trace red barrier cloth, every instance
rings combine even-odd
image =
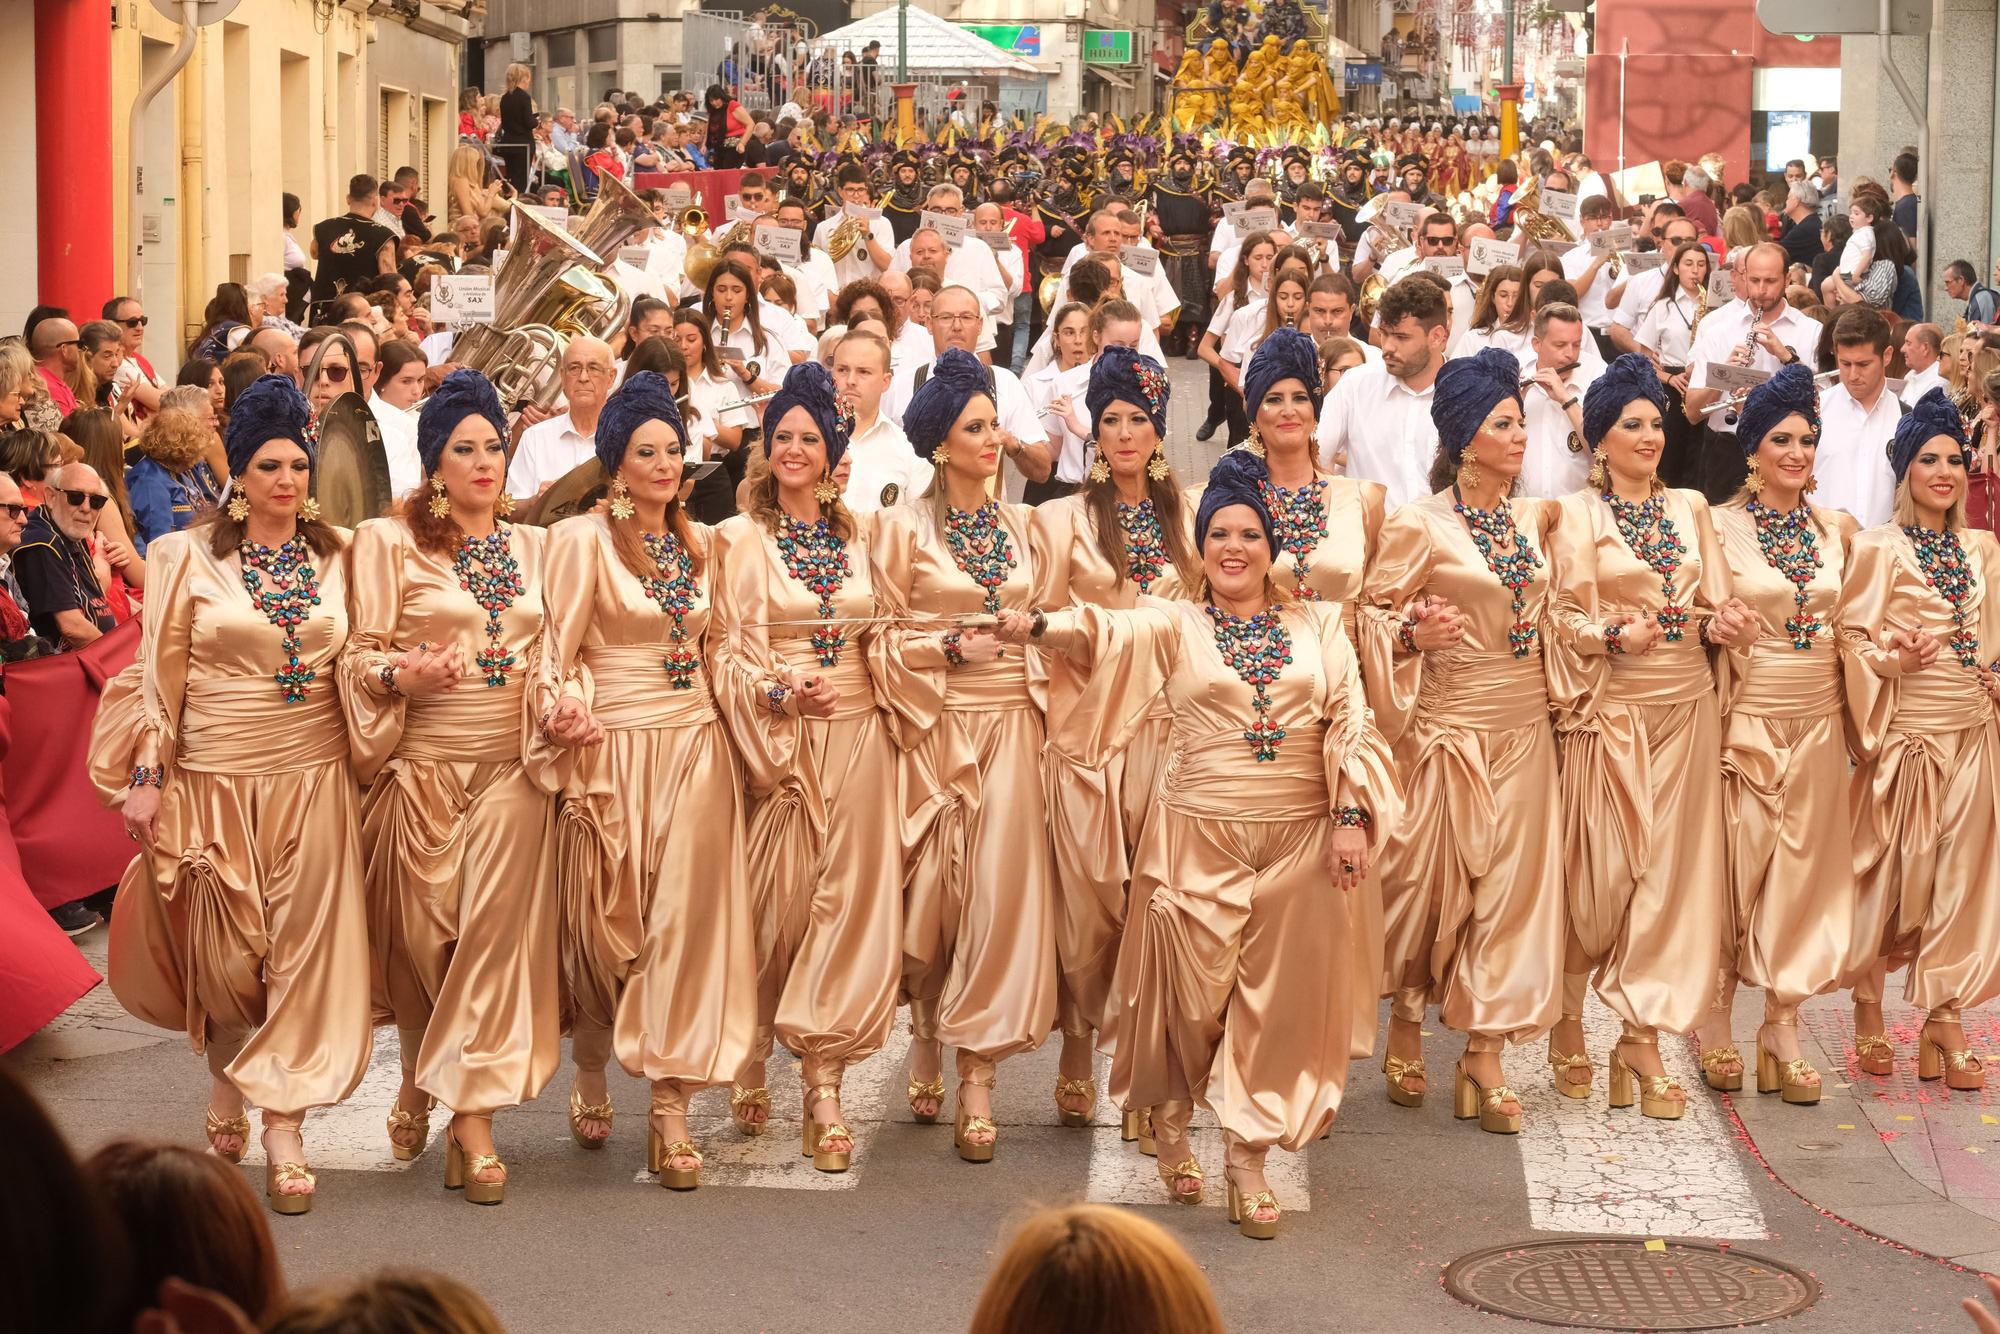
[[[33,894],[23,874],[20,858],[8,822],[0,817],[0,1053],[10,1049],[54,1019],[101,980]],[[9,733],[12,713],[11,701],[0,697],[0,754],[11,753]]]
[[[673,172],[635,172],[631,185],[636,190],[651,188],[664,189],[674,184],[685,184],[689,186],[707,213],[711,230],[721,226],[726,220],[723,203],[724,197],[738,192],[744,169]]]

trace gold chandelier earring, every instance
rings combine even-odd
[[[609,512],[614,519],[623,520],[632,518],[636,512],[628,486],[622,476],[614,476],[609,489]]]
[[[427,506],[432,517],[442,519],[450,514],[450,506],[442,478],[434,474],[429,485],[432,493]]]
[[[1087,470],[1087,479],[1094,484],[1102,484],[1110,480],[1111,474],[1108,463],[1094,439],[1087,443],[1093,459]]]
[[[1163,442],[1158,442],[1147,466],[1147,476],[1154,481],[1166,481],[1171,475],[1171,466],[1165,454]]]
[[[821,506],[828,506],[834,503],[840,496],[839,489],[832,479],[830,471],[816,483],[814,490],[815,499]]]
[[[941,443],[931,451],[931,460],[934,465],[941,467],[949,464],[950,460],[947,446]]]
[[[1766,485],[1757,461],[1754,457],[1747,460],[1747,469],[1744,485],[1747,492],[1753,497],[1759,496]]]
[[[1809,473],[1805,483],[1803,494],[1810,494],[1817,488],[1817,477],[1815,473]]]
[[[250,506],[247,498],[241,490],[232,487],[231,496],[225,508],[230,520],[239,523],[245,522],[249,516]]]
[[[1608,492],[1610,480],[1607,454],[1600,445],[1592,453],[1592,464],[1587,478],[1588,485],[1601,492]]]
[[[1245,447],[1252,453],[1260,458],[1266,457],[1266,449],[1260,433],[1254,422],[1250,428],[1249,435]]]
[[[1483,475],[1475,457],[1469,454],[1464,454],[1457,474],[1458,485],[1461,491],[1478,489],[1483,483]]]

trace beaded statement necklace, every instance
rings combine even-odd
[[[1543,562],[1524,534],[1515,525],[1508,500],[1503,495],[1491,512],[1467,505],[1454,484],[1455,511],[1467,525],[1474,544],[1492,572],[1510,592],[1512,620],[1507,637],[1515,658],[1526,658],[1532,651],[1538,635],[1537,626],[1523,617],[1527,588],[1534,572]],[[1512,550],[1500,555],[1500,548],[1511,543]]]
[[[1164,535],[1150,498],[1133,505],[1117,502],[1116,516],[1123,538],[1126,555],[1126,575],[1137,584],[1140,593],[1147,593],[1169,563]]]
[[[1672,520],[1665,515],[1665,493],[1657,491],[1641,504],[1636,505],[1609,494],[1605,496],[1621,536],[1633,552],[1662,579],[1663,606],[1656,616],[1666,642],[1680,642],[1689,619],[1687,607],[1676,601],[1675,576],[1686,550]]]
[[[1292,663],[1291,638],[1273,609],[1245,618],[1223,611],[1211,604],[1205,608],[1212,622],[1216,646],[1225,663],[1254,691],[1253,706],[1257,718],[1242,734],[1257,762],[1275,761],[1287,730],[1270,719],[1271,702],[1268,687],[1278,679],[1284,667]]]
[[[1316,476],[1312,481],[1293,490],[1267,481],[1260,484],[1275,525],[1279,549],[1293,555],[1297,580],[1296,595],[1304,600],[1319,600],[1319,594],[1308,586],[1309,557],[1329,532],[1324,498],[1329,484],[1326,478]]]
[[[673,534],[642,533],[643,544],[655,567],[656,573],[640,578],[644,591],[672,620],[664,666],[672,689],[689,690],[694,686],[700,665],[699,656],[690,645],[685,619],[692,607],[696,591],[691,555]]]
[[[1791,512],[1779,512],[1752,499],[1745,505],[1755,522],[1759,548],[1768,564],[1794,586],[1795,613],[1784,624],[1794,650],[1810,650],[1825,627],[1819,615],[1807,613],[1808,586],[1823,564],[1810,506],[1803,501]]]
[[[320,588],[310,549],[302,534],[296,534],[275,549],[246,541],[238,545],[243,581],[254,605],[282,633],[281,648],[288,661],[273,675],[287,703],[303,702],[316,672],[301,665],[299,655],[302,644],[299,628],[312,609],[321,603]]]
[[[1001,609],[1000,591],[1016,562],[1007,533],[1000,523],[998,502],[989,501],[970,511],[947,507],[944,524],[946,545],[957,567],[985,591],[984,607],[988,614],[997,614]]]
[[[1948,529],[1934,531],[1918,524],[1902,528],[1913,544],[1918,564],[1927,584],[1950,604],[1954,629],[1946,643],[1963,667],[1974,668],[1978,666],[1979,641],[1966,624],[1966,605],[1976,585],[1962,546],[1955,531]]]
[[[497,524],[494,532],[482,538],[462,537],[453,559],[453,569],[462,590],[467,591],[486,614],[487,646],[476,655],[475,663],[484,674],[488,688],[505,686],[508,671],[517,665],[517,656],[503,647],[503,615],[525,591],[517,561],[512,557],[506,527]]]
[[[835,611],[834,600],[852,571],[846,545],[823,518],[807,523],[781,513],[775,541],[789,574],[816,596],[818,616],[829,619]],[[847,640],[843,629],[830,625],[814,631],[810,643],[821,667],[835,667]]]

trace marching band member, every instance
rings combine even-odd
[[[307,1213],[317,1190],[300,1135],[306,1111],[343,1101],[366,1070],[370,1045],[367,929],[347,726],[332,675],[348,632],[346,534],[317,518],[308,403],[290,377],[267,374],[242,393],[232,407],[225,441],[234,494],[204,521],[151,543],[143,639],[138,658],[107,686],[95,723],[90,760],[93,780],[107,800],[123,803],[124,821],[141,848],[122,879],[111,925],[109,981],[124,1008],[155,1026],[185,1031],[212,1073],[206,1135],[214,1153],[240,1162],[250,1130],[245,1102],[262,1109],[268,1203],[279,1214]]]
[[[832,238],[844,228],[856,239],[846,254],[832,260],[839,287],[861,280],[876,280],[891,267],[896,242],[889,220],[873,205],[867,168],[856,161],[841,165],[834,174],[843,209],[820,223],[812,239],[816,247],[830,254]],[[872,218],[850,215],[848,208],[876,213]]]
[[[1700,494],[1665,490],[1655,472],[1663,448],[1664,393],[1649,360],[1627,353],[1607,368],[1585,398],[1584,434],[1594,453],[1590,488],[1558,500],[1549,549],[1556,597],[1553,621],[1558,740],[1570,927],[1560,1022],[1551,1034],[1549,1061],[1561,1092],[1576,1098],[1592,1079],[1581,1024],[1584,989],[1594,972],[1597,993],[1624,1025],[1611,1059],[1610,1103],[1618,1108],[1638,1103],[1648,1118],[1679,1119],[1686,1094],[1660,1063],[1658,1033],[1689,1031],[1707,1013],[1714,995],[1727,912],[1718,719],[1715,688],[1704,645],[1742,652],[1757,635],[1756,619],[1731,595],[1729,570]]]
[[[1203,565],[1190,601],[1144,602],[1129,612],[1088,605],[1031,616],[1011,609],[1002,614],[1002,637],[1066,655],[1089,668],[1089,682],[1051,743],[1073,765],[1097,766],[1141,735],[1157,700],[1167,701],[1171,753],[1132,870],[1130,902],[1144,906],[1128,925],[1116,970],[1112,1097],[1126,1107],[1152,1107],[1160,1173],[1175,1203],[1199,1203],[1205,1175],[1186,1137],[1194,1101],[1209,1106],[1223,1127],[1231,1220],[1250,1238],[1275,1236],[1281,1209],[1263,1174],[1273,1144],[1296,1152],[1329,1127],[1340,1103],[1361,994],[1372,1026],[1379,953],[1358,941],[1353,894],[1372,895],[1372,853],[1396,827],[1400,798],[1390,756],[1368,716],[1354,653],[1333,609],[1292,599],[1272,568],[1277,539],[1261,459],[1233,450],[1211,472],[1195,518]]]
[[[634,375],[603,405],[596,437],[597,456],[611,482],[606,508],[558,523],[550,532],[544,581],[548,626],[532,704],[542,731],[559,744],[604,733],[602,741],[567,757],[558,817],[559,934],[565,1003],[577,1073],[570,1111],[572,1134],[584,1148],[601,1148],[610,1135],[613,1111],[603,1077],[608,1058],[651,1083],[648,1166],[670,1190],[696,1189],[703,1159],[687,1128],[688,1100],[695,1091],[733,1079],[751,1050],[756,1028],[756,978],[739,766],[714,701],[708,662],[720,632],[713,622],[711,533],[687,519],[679,502],[686,434],[667,382],[652,372]]]
[[[1820,1076],[1800,1055],[1795,1016],[1801,1002],[1838,986],[1853,947],[1853,854],[1836,603],[1858,525],[1849,515],[1810,504],[1819,421],[1819,398],[1808,368],[1791,366],[1752,390],[1739,419],[1737,437],[1750,452],[1746,490],[1712,515],[1736,592],[1762,624],[1746,660],[1726,653],[1716,660],[1723,721],[1722,766],[1732,917],[1725,939],[1724,977],[1714,1012],[1703,1024],[1701,1046],[1708,1050],[1730,1049],[1729,1015],[1737,978],[1765,990],[1764,1021],[1757,1038],[1759,1093],[1782,1092],[1785,1102],[1813,1103],[1820,1097]],[[1741,1055],[1709,1082],[1740,1088]]]
[[[1960,1014],[2000,993],[2000,851],[1995,838],[1996,647],[2000,647],[2000,603],[1993,596],[2000,560],[1992,535],[1964,526],[1967,450],[1962,420],[1942,390],[1933,389],[1898,424],[1890,457],[1896,481],[1893,521],[1855,537],[1834,619],[1841,638],[1849,718],[1861,760],[1854,776],[1857,966],[1851,969],[1859,1065],[1868,1075],[1892,1074],[1894,1054],[1881,1013],[1885,972],[1908,962],[1905,996],[1927,1014],[1919,1038],[1918,1077],[1970,1092],[1984,1087],[1984,1067],[1967,1042]]]
[[[1125,345],[1106,346],[1089,366],[1085,399],[1095,449],[1080,492],[1035,508],[1031,538],[1038,581],[1034,604],[1047,609],[1077,604],[1130,608],[1143,593],[1163,598],[1196,582],[1190,518],[1166,457],[1164,442],[1170,389],[1164,367]],[[1162,702],[1142,725],[1141,734],[1100,769],[1079,768],[1054,751],[1044,754],[1050,829],[1060,881],[1057,945],[1061,968],[1058,1007],[1065,1042],[1055,1096],[1063,1124],[1088,1125],[1096,1102],[1091,1037],[1110,1043],[1110,990],[1126,913],[1131,857],[1156,798],[1169,717]],[[1059,657],[1048,660],[1050,728],[1058,728],[1089,678],[1083,667]],[[1124,1139],[1142,1138],[1144,1108],[1125,1112]]]
[[[1006,441],[989,373],[968,350],[946,349],[910,402],[903,424],[913,449],[929,456],[938,473],[921,501],[881,510],[868,547],[876,598],[890,615],[928,619],[933,625],[886,631],[888,654],[881,682],[902,754],[898,788],[910,864],[906,877],[903,990],[910,1000],[913,1040],[908,1099],[919,1121],[935,1121],[944,1101],[940,1043],[956,1047],[959,1087],[954,1146],[966,1161],[990,1161],[997,1139],[990,1096],[999,1062],[1042,1042],[1056,1021],[1056,889],[1041,776],[1043,721],[1024,660],[1006,655],[991,629],[951,627],[951,618],[1029,606],[1036,583],[1026,507],[998,504],[988,493]]]
[[[891,384],[892,347],[884,335],[865,328],[845,334],[835,346],[832,371],[839,399],[854,416],[845,453],[849,469],[842,502],[853,513],[867,513],[918,495],[929,485],[934,471],[930,463],[913,453],[900,427],[883,412],[883,399]]]
[[[1420,1034],[1427,1004],[1437,1003],[1442,1025],[1467,1034],[1455,1081],[1455,1114],[1493,1133],[1518,1133],[1522,1106],[1501,1075],[1499,1052],[1545,1033],[1556,1022],[1563,925],[1560,810],[1548,800],[1557,776],[1544,649],[1551,593],[1545,506],[1531,499],[1513,503],[1528,450],[1518,362],[1505,350],[1487,349],[1442,367],[1433,406],[1440,437],[1434,494],[1389,515],[1367,572],[1362,660],[1375,717],[1397,754],[1405,784],[1405,819],[1383,856],[1387,924],[1386,988],[1394,997],[1384,1069],[1392,1102],[1419,1107],[1426,1085]]]
[[[1524,423],[1528,433],[1528,450],[1520,475],[1523,495],[1555,499],[1580,489],[1587,479],[1590,462],[1582,437],[1583,398],[1598,373],[1598,364],[1585,359],[1586,326],[1577,307],[1561,302],[1542,307],[1532,317],[1531,357],[1518,364],[1523,381]]]
[[[802,1059],[802,1149],[822,1172],[846,1171],[856,1145],[840,1111],[843,1071],[881,1049],[894,1018],[901,961],[902,857],[898,811],[884,796],[894,788],[897,756],[871,678],[869,659],[880,643],[873,627],[841,625],[876,614],[862,522],[840,505],[834,481],[853,418],[837,400],[832,375],[816,362],[791,367],[780,392],[765,408],[764,449],[771,468],[757,480],[748,510],[715,529],[715,608],[727,635],[718,650],[719,701],[743,759],[752,806],[745,838],[758,952],[758,1023],[755,1043],[731,1092],[732,1115],[745,1134],[761,1134],[770,1109],[764,1071],[774,1037]]]
[[[368,789],[361,813],[375,979],[400,1032],[403,1085],[387,1125],[395,1158],[413,1160],[427,1145],[431,1105],[451,1108],[444,1183],[477,1204],[501,1203],[507,1172],[492,1143],[492,1113],[536,1098],[559,1063],[552,801],[539,779],[525,685],[541,651],[543,529],[504,523],[507,419],[491,383],[475,370],[453,371],[425,403],[416,428],[425,481],[392,515],[361,524],[352,547],[348,639],[337,677],[349,719],[357,776]]]

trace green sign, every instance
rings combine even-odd
[[[1134,32],[1130,30],[1089,30],[1083,35],[1082,56],[1084,64],[1126,65],[1134,63]]]
[[[1040,25],[1014,25],[962,24],[960,26],[1008,52],[1027,57],[1040,57]]]

